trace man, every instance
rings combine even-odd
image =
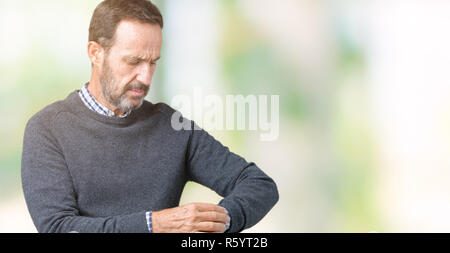
[[[66,99],[49,105],[30,119],[25,130],[22,164],[22,183],[27,205],[38,232],[212,232],[238,232],[257,224],[278,200],[277,188],[273,180],[266,175],[253,163],[249,163],[222,145],[206,132],[190,121],[193,130],[175,130],[171,125],[171,115],[176,112],[166,104],[153,104],[145,100],[161,52],[163,20],[159,11],[153,4],[145,0],[107,0],[99,4],[92,17],[89,32],[88,54],[92,64],[91,80],[80,90],[72,92]],[[224,198],[218,204],[194,203],[178,206],[182,191],[187,181],[194,181],[211,188]]]

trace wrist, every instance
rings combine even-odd
[[[157,211],[153,212],[152,212],[151,218],[152,222],[152,233],[161,233],[160,228],[158,224],[159,216],[159,212]]]

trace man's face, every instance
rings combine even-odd
[[[103,63],[100,69],[100,81],[102,88],[102,92],[107,102],[114,106],[124,113],[139,108],[142,104],[145,97],[148,93],[153,75],[156,67],[156,63],[160,56],[160,52],[162,41],[162,31],[159,25],[145,24],[134,21],[124,20],[119,23],[116,31],[114,43],[110,49],[105,55]]]

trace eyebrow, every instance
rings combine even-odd
[[[142,61],[146,62],[147,61],[154,62],[158,61],[161,57],[160,56],[158,57],[154,60],[148,60],[147,58],[136,56],[124,56],[124,59],[128,60],[137,61]]]

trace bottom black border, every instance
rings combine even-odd
[[[331,234],[319,233],[315,234],[291,233],[273,233],[269,234],[242,233],[238,234],[0,234],[0,242],[4,248],[9,244],[15,248],[25,246],[35,248],[43,246],[44,250],[52,248],[62,250],[112,250],[147,250],[152,251],[155,247],[167,250],[183,251],[187,250],[213,252],[243,250],[247,252],[272,252],[279,249],[289,249],[285,252],[295,252],[307,249],[322,250],[329,249],[333,250],[340,249],[350,251],[382,251],[395,249],[402,250],[409,248],[427,250],[434,247],[446,249],[450,241],[450,234],[441,233],[437,234],[430,233],[426,234],[418,233],[406,234],[384,233],[354,234]]]

